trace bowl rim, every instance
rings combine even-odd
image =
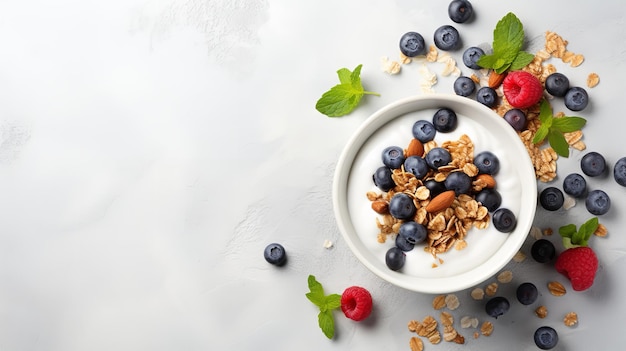
[[[433,93],[435,94],[411,96],[399,99],[377,110],[362,123],[352,135],[341,153],[336,166],[332,187],[333,207],[336,221],[343,238],[359,261],[379,277],[397,286],[413,291],[425,293],[446,293],[460,291],[481,283],[493,276],[508,263],[524,244],[534,220],[536,209],[537,187],[534,167],[523,143],[516,132],[510,127],[506,121],[490,108],[474,100],[453,94]],[[396,118],[419,109],[431,108],[447,105],[461,105],[492,118],[495,124],[500,124],[500,129],[510,137],[515,148],[523,152],[524,157],[516,162],[526,175],[520,185],[524,190],[521,195],[529,203],[520,207],[520,215],[514,233],[507,233],[513,237],[506,240],[498,251],[506,254],[494,255],[473,269],[458,275],[436,278],[427,278],[411,276],[387,268],[383,269],[369,260],[361,250],[365,249],[360,241],[350,218],[347,196],[347,183],[354,160],[365,140],[381,127]],[[479,275],[474,274],[479,267]]]

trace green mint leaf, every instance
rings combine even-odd
[[[501,57],[505,57],[509,58],[511,63],[523,45],[524,35],[523,27],[521,22],[513,13],[509,12],[497,23],[494,32],[493,49],[495,54]],[[512,51],[514,53],[511,58]]]
[[[327,310],[332,310],[340,307],[341,305],[341,295],[337,294],[332,294],[325,297],[325,299],[324,304]]]
[[[540,108],[540,113],[538,117],[543,125],[549,123],[549,128],[551,124],[551,120],[553,119],[552,113],[552,110],[550,104],[545,99],[541,101]]]
[[[323,286],[316,279],[314,275],[309,275],[308,278],[308,286],[311,294],[324,297],[324,293]]]
[[[550,145],[558,155],[566,158],[569,157],[569,145],[567,141],[562,133],[556,130],[550,130],[548,134],[548,140]]]
[[[586,124],[586,120],[582,117],[570,116],[572,117],[566,116],[567,117],[554,118],[552,122],[552,129],[557,130],[563,133],[567,133],[572,132],[579,130]]]
[[[340,80],[340,84],[336,85],[322,95],[316,103],[316,109],[321,113],[330,117],[339,117],[347,114],[353,111],[357,106],[364,94],[381,96],[376,92],[365,91],[361,83],[360,74],[362,65],[358,65],[351,73],[346,67],[337,71]]]
[[[501,74],[505,72],[509,69],[510,69],[511,64],[509,63],[505,63],[507,64],[500,65],[496,67],[493,68],[493,69],[496,73]]]
[[[548,125],[542,124],[538,129],[532,141],[535,144],[541,143],[545,138],[548,135],[549,129]]]
[[[534,59],[534,55],[523,51],[519,51],[516,56],[514,60],[511,63],[510,69],[513,70],[518,70],[523,68],[529,64]]]
[[[498,56],[492,54],[490,55],[485,54],[480,57],[477,62],[478,65],[484,68],[492,68],[496,66],[498,60]]]
[[[325,304],[325,302],[326,302],[324,297],[323,294],[321,295],[315,293],[309,292],[311,293],[307,293],[306,296],[310,301],[321,309]]]
[[[559,233],[562,237],[567,238],[571,238],[577,231],[576,225],[572,224],[568,224],[559,228]]]
[[[577,231],[582,234],[581,235],[582,240],[581,245],[586,245],[589,239],[593,233],[597,230],[599,223],[598,219],[597,217],[593,217],[581,225],[580,229]]]
[[[332,310],[327,310],[325,311],[321,311],[318,315],[318,322],[319,326],[324,334],[328,339],[333,339],[335,330],[334,323],[334,319],[332,314]]]

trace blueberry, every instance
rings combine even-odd
[[[531,247],[531,255],[535,261],[541,263],[545,263],[549,262],[554,258],[556,254],[556,250],[554,244],[550,241],[546,239],[540,239],[535,241]]]
[[[443,182],[439,182],[433,179],[429,179],[424,182],[424,186],[425,186],[429,189],[431,198],[433,198],[443,192],[447,190],[444,183]]]
[[[510,309],[510,304],[507,298],[500,296],[491,298],[485,305],[485,310],[488,315],[497,319],[500,316],[506,313]]]
[[[586,108],[588,104],[588,95],[585,89],[578,87],[571,87],[566,93],[564,97],[564,103],[566,107],[572,111],[580,111]]]
[[[416,32],[407,32],[401,37],[399,45],[402,53],[408,57],[414,57],[420,55],[426,54],[426,47],[424,39],[422,35]]]
[[[594,177],[604,174],[607,168],[605,158],[598,152],[593,151],[584,155],[581,160],[581,169],[583,173],[589,176]]]
[[[588,212],[594,215],[603,215],[607,213],[611,207],[611,203],[610,198],[607,193],[601,190],[597,189],[598,190],[593,190],[588,193],[585,203],[586,208]]]
[[[398,219],[405,220],[412,219],[415,214],[416,210],[415,204],[410,196],[404,193],[396,193],[391,199],[389,205],[389,211],[392,216]]]
[[[412,133],[414,137],[423,143],[433,140],[436,134],[436,130],[433,124],[426,120],[419,120],[414,123],[412,130]]]
[[[434,35],[434,43],[437,48],[444,51],[448,51],[456,49],[461,46],[461,42],[459,33],[456,28],[450,25],[443,25],[435,30]]]
[[[448,165],[452,160],[451,155],[447,149],[440,147],[434,147],[426,154],[425,159],[429,167],[435,170],[437,170],[439,167]]]
[[[373,181],[376,186],[381,190],[385,192],[395,187],[395,183],[392,178],[392,172],[387,166],[382,166],[377,169],[373,175]]]
[[[534,340],[537,347],[543,350],[547,350],[552,349],[558,344],[558,335],[555,329],[551,327],[547,326],[542,326],[537,329],[534,334]]]
[[[527,117],[525,113],[520,109],[510,109],[504,114],[503,118],[512,126],[514,130],[518,131],[522,131],[526,129],[527,121]]]
[[[453,22],[460,23],[465,23],[471,18],[473,13],[473,9],[471,3],[467,0],[454,0],[449,3],[448,9],[448,13],[450,18]]]
[[[413,250],[415,245],[415,244],[409,242],[406,238],[399,235],[397,235],[396,238],[395,243],[396,247],[403,251],[403,252],[407,252]]]
[[[406,258],[406,254],[398,247],[391,247],[386,253],[385,260],[387,267],[394,271],[398,271],[404,266]]]
[[[408,242],[412,244],[418,244],[422,242],[426,239],[427,235],[427,230],[425,226],[419,223],[412,221],[405,221],[400,226],[398,235],[403,237]]]
[[[494,227],[499,231],[504,233],[508,233],[514,230],[517,224],[515,215],[510,209],[501,207],[494,211],[492,215],[492,219]]]
[[[564,178],[563,183],[563,191],[568,194],[574,197],[578,198],[584,196],[586,192],[586,182],[585,178],[581,175],[577,173],[571,173]]]
[[[537,287],[533,284],[529,282],[526,282],[519,285],[516,291],[516,296],[519,302],[524,305],[529,305],[533,303],[537,300],[538,296],[538,291]]]
[[[502,202],[502,196],[497,190],[489,188],[485,188],[475,195],[475,200],[479,202],[488,209],[489,212],[493,212],[499,208]]]
[[[626,157],[621,157],[615,164],[613,171],[614,178],[617,183],[622,186],[626,187]]]
[[[483,151],[476,155],[474,159],[474,164],[478,169],[480,174],[486,174],[495,175],[499,170],[499,160],[496,155],[489,151]]]
[[[483,50],[481,48],[477,47],[468,47],[464,52],[462,58],[463,62],[468,68],[475,69],[477,70],[482,68],[477,63],[478,59],[485,54]]]
[[[470,78],[466,76],[459,76],[454,82],[453,87],[455,94],[460,96],[467,97],[471,95],[476,89],[476,85],[474,81]]]
[[[456,195],[464,194],[468,194],[472,187],[472,180],[470,176],[463,172],[451,172],[446,178],[444,182],[446,189],[450,190],[454,190]]]
[[[287,257],[286,252],[284,248],[281,244],[275,243],[271,243],[265,247],[264,253],[264,257],[267,262],[274,265],[281,266],[286,263]]]
[[[569,88],[569,79],[565,75],[561,73],[556,72],[549,75],[546,79],[545,84],[545,88],[548,93],[556,97],[564,97]]]
[[[404,151],[401,147],[397,146],[388,146],[383,150],[382,155],[382,161],[384,165],[392,169],[399,169],[403,164],[405,160]]]
[[[411,156],[405,159],[404,166],[405,171],[412,173],[417,179],[421,179],[425,177],[430,169],[424,158],[417,156]]]
[[[436,131],[444,133],[450,132],[456,129],[458,121],[456,113],[452,110],[448,108],[442,108],[437,110],[433,116],[433,124],[436,130]]]
[[[492,108],[496,105],[498,97],[496,92],[493,88],[486,86],[482,87],[477,91],[476,96],[476,100],[480,103],[490,108]]]
[[[564,197],[563,192],[559,189],[555,187],[547,187],[540,192],[539,199],[540,203],[543,208],[549,211],[555,211],[561,208],[564,202]]]

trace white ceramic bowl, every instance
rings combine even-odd
[[[537,185],[533,167],[524,145],[514,130],[503,119],[490,109],[472,99],[449,94],[433,94],[402,99],[377,111],[363,123],[349,141],[339,159],[334,178],[333,191],[334,210],[340,231],[353,252],[366,267],[383,279],[398,286],[414,291],[428,293],[441,293],[459,291],[484,282],[504,267],[520,249],[532,224],[536,209]],[[395,245],[394,239],[381,244],[377,241],[378,229],[375,222],[378,215],[371,208],[371,203],[366,196],[367,191],[382,192],[373,184],[372,175],[377,168],[382,166],[381,153],[386,146],[394,145],[406,148],[412,137],[412,126],[417,119],[431,120],[435,111],[442,107],[448,107],[455,111],[458,117],[458,126],[454,132],[437,134],[435,141],[456,140],[462,134],[467,134],[475,144],[475,154],[487,150],[493,152],[500,159],[500,170],[496,176],[497,189],[502,195],[502,207],[510,208],[517,217],[517,225],[511,233],[498,232],[492,223],[485,229],[471,229],[466,237],[467,247],[461,251],[453,249],[438,256],[445,261],[433,269],[432,264],[436,263],[431,254],[423,250],[423,243],[406,253],[406,262],[401,270],[393,271],[386,266],[385,255],[388,249]]]

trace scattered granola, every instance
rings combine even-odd
[[[599,223],[597,228],[593,235],[595,235],[599,237],[606,237],[608,234],[608,229],[603,224]]]
[[[587,87],[592,88],[598,85],[600,79],[598,74],[596,73],[590,73],[587,78],[586,85],[587,83]]]
[[[525,254],[521,251],[519,251],[514,255],[513,260],[514,262],[519,263],[523,262],[526,258],[526,254]]]
[[[577,324],[578,322],[578,318],[577,313],[573,312],[570,312],[566,314],[563,320],[564,324],[569,327],[571,327]]]
[[[506,270],[498,274],[497,278],[498,282],[505,284],[505,283],[509,283],[511,282],[513,278],[513,274],[512,271],[508,270]]]
[[[547,317],[548,313],[546,306],[541,305],[535,309],[535,313],[537,316],[538,317],[542,319]]]
[[[555,296],[562,296],[566,294],[566,290],[564,286],[560,282],[554,281],[548,283],[548,289],[551,294]]]
[[[477,287],[472,290],[470,294],[471,294],[471,297],[475,300],[481,300],[483,299],[485,295],[485,291],[481,288]]]
[[[489,336],[492,334],[494,327],[492,323],[488,321],[484,321],[480,328],[481,334],[485,336]]]
[[[447,296],[446,294],[445,301],[446,307],[451,310],[455,310],[456,309],[460,306],[460,302],[458,298],[455,294],[448,294]]]
[[[412,337],[409,342],[410,347],[411,351],[422,351],[424,350],[424,346],[422,341],[420,338],[416,337]]]
[[[495,296],[495,295],[497,292],[498,288],[498,284],[494,282],[489,284],[488,284],[486,288],[485,289],[485,294],[488,296]]]

